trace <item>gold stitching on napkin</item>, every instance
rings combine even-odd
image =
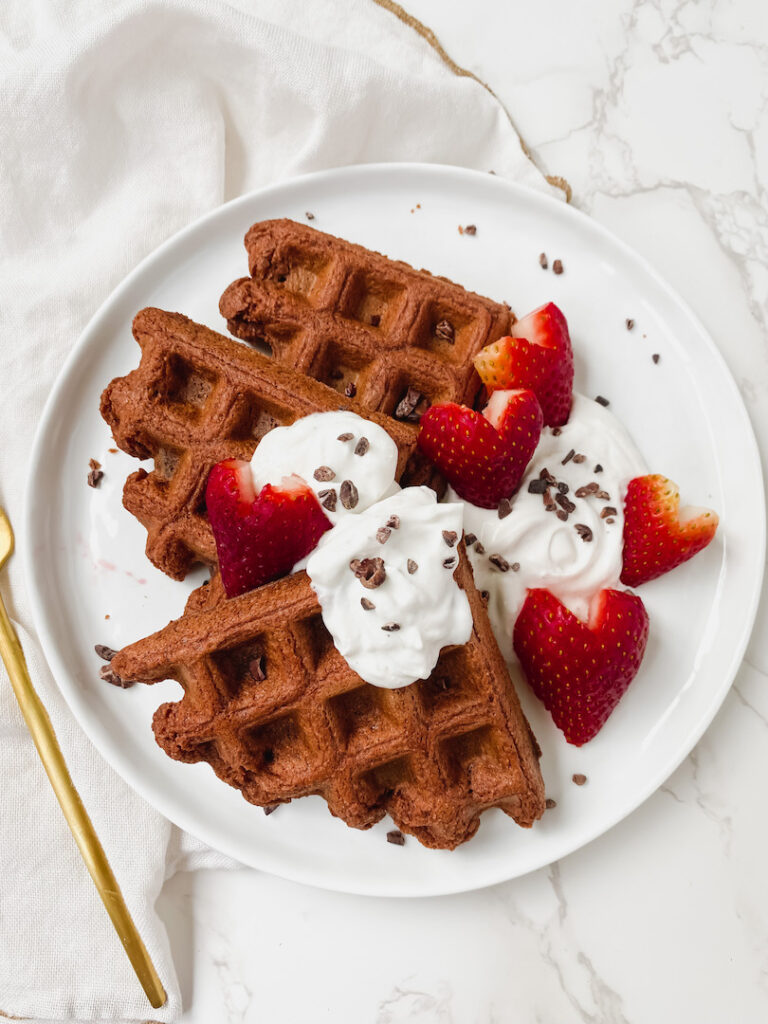
[[[434,32],[413,16],[393,0],[372,0],[376,4],[394,15],[423,38],[435,51],[448,68],[457,76],[471,78],[487,91],[501,107],[518,136],[523,153],[542,175],[549,184],[559,189],[564,193],[566,202],[570,203],[572,199],[572,187],[563,176],[545,174],[520,133],[509,111],[491,87],[471,71],[456,64],[444,49]]]

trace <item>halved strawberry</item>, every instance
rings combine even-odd
[[[640,598],[628,592],[608,589],[599,592],[593,600],[588,625],[581,621],[546,589],[534,589],[529,591],[514,628],[513,638],[514,648],[531,688],[550,712],[554,721],[569,743],[580,746],[592,739],[600,730],[637,673],[644,654],[648,635],[648,616]]]
[[[214,466],[209,475],[206,490],[206,507],[216,543],[219,566],[227,597],[234,597],[289,572],[293,565],[312,551],[322,535],[332,525],[324,513],[312,489],[298,476],[285,477],[280,487],[267,484],[256,495],[249,462],[228,459]]]
[[[496,507],[502,499],[510,497],[518,486],[538,442],[542,425],[542,413],[535,395],[529,390],[496,392],[482,414],[456,403],[445,403],[431,406],[421,418],[418,446],[438,468],[460,497],[477,506],[488,508]]]
[[[719,522],[718,514],[708,509],[688,507],[680,508],[679,490],[676,484],[659,474],[651,474],[630,480],[624,506],[623,559],[622,582],[630,586],[636,586],[654,579],[691,558],[710,543],[714,536]]]
[[[478,373],[489,392],[499,389],[524,388],[534,390],[542,409],[545,425],[560,426],[567,422],[571,405],[574,367],[571,343],[566,319],[555,303],[548,303],[525,316],[513,326],[511,334],[485,347],[475,356],[474,363]]]

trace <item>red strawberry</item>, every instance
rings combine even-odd
[[[679,490],[676,484],[658,473],[635,478],[630,481],[624,507],[625,518],[623,536],[623,567],[621,581],[630,586],[637,586],[661,575],[691,558],[710,543],[714,536],[719,522],[718,514],[710,510],[699,508],[680,508]]]
[[[567,422],[571,405],[574,367],[571,343],[566,319],[555,303],[547,303],[515,323],[509,337],[505,337],[485,347],[475,356],[474,363],[478,373],[489,392],[499,389],[524,388],[534,390],[542,409],[545,425],[560,426]]]
[[[460,497],[480,507],[493,508],[503,499],[511,496],[518,486],[538,442],[542,426],[542,413],[535,395],[529,390],[501,391],[494,394],[482,414],[459,404],[445,403],[431,406],[421,418],[418,446],[439,469]]]
[[[569,743],[580,746],[592,739],[603,726],[640,667],[648,636],[648,617],[641,599],[629,592],[604,589],[593,598],[589,624],[583,623],[546,589],[534,589],[529,591],[514,628],[514,648],[533,691],[542,701]]]
[[[289,572],[293,565],[312,551],[325,531],[332,527],[313,492],[299,476],[284,477],[280,488],[267,483],[256,496],[249,463],[232,459],[215,465],[209,475],[206,491],[206,507],[216,543],[220,571],[227,597],[234,597]]]

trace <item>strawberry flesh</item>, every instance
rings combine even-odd
[[[228,597],[234,597],[288,573],[294,565],[313,550],[322,535],[332,525],[324,513],[314,493],[299,476],[285,477],[280,487],[267,484],[256,495],[249,462],[237,460],[227,460],[214,466],[209,476],[206,491],[206,507],[216,543],[219,566],[225,591]]]
[[[659,474],[651,474],[630,480],[624,506],[623,559],[622,582],[630,586],[638,586],[658,577],[688,560],[709,544],[714,537],[719,521],[716,513],[707,509],[691,510],[691,514],[681,520],[679,492],[676,484]]]
[[[460,497],[479,507],[495,508],[502,499],[510,497],[518,487],[539,440],[542,426],[542,413],[535,395],[529,390],[495,392],[482,414],[457,403],[445,403],[431,406],[421,418],[418,446],[438,468]]]
[[[536,394],[542,409],[545,426],[561,426],[567,422],[571,406],[574,369],[572,348],[566,319],[555,303],[547,303],[515,323],[509,336],[501,339],[482,349],[474,359],[475,367],[489,393],[498,389],[530,389]]]
[[[546,589],[531,589],[515,624],[513,638],[514,648],[530,686],[545,706],[569,743],[580,746],[592,739],[603,726],[639,669],[645,650],[648,634],[648,616],[640,598],[628,592],[609,589],[599,592],[592,604],[589,624],[585,624]]]

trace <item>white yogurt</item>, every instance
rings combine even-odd
[[[550,428],[545,428],[519,490],[511,500],[512,511],[501,520],[496,510],[481,509],[463,502],[449,489],[448,500],[463,503],[465,533],[474,535],[485,550],[484,555],[467,545],[478,589],[489,591],[489,614],[495,636],[507,661],[513,661],[512,637],[513,625],[529,588],[546,587],[580,618],[587,619],[590,599],[598,590],[619,585],[622,563],[623,504],[629,479],[647,472],[642,457],[620,422],[604,406],[576,393],[568,422],[556,436]],[[528,492],[529,483],[538,477],[544,468],[570,488],[566,496],[577,506],[564,523],[553,511],[545,511],[542,495]],[[577,489],[594,481],[610,498],[575,497]],[[519,569],[501,572],[488,558],[497,553],[511,565],[519,564]],[[592,540],[584,541],[574,527],[579,523],[591,530]],[[570,451],[586,456],[584,461],[562,463]],[[600,513],[608,505],[616,510],[611,522]],[[602,466],[602,472],[595,472],[596,465]]]
[[[305,566],[321,605],[323,620],[334,640],[335,646],[353,669],[367,682],[386,688],[398,688],[430,675],[443,646],[466,644],[473,630],[469,601],[452,576],[457,563],[457,546],[462,534],[463,509],[460,503],[437,504],[435,493],[425,487],[403,489],[357,515],[345,517],[324,535]],[[386,577],[376,588],[366,588],[350,566],[352,559],[382,558]],[[457,535],[452,546],[443,537],[443,531]],[[382,527],[389,531],[383,544],[376,536]],[[392,516],[399,517],[399,526],[387,525]]]
[[[398,453],[396,444],[382,427],[351,412],[340,411],[311,414],[286,427],[277,427],[266,434],[257,447],[251,461],[251,470],[257,494],[266,483],[279,486],[284,477],[295,474],[301,477],[317,494],[327,516],[334,525],[350,513],[359,514],[376,502],[400,489],[395,481]],[[346,501],[352,507],[346,508],[342,499],[342,483],[350,481],[356,492],[356,499]],[[331,508],[328,496],[320,497],[321,492],[335,491],[335,507]],[[316,471],[327,478],[332,472],[331,479],[317,479]],[[352,438],[342,441],[338,437],[350,434]]]

